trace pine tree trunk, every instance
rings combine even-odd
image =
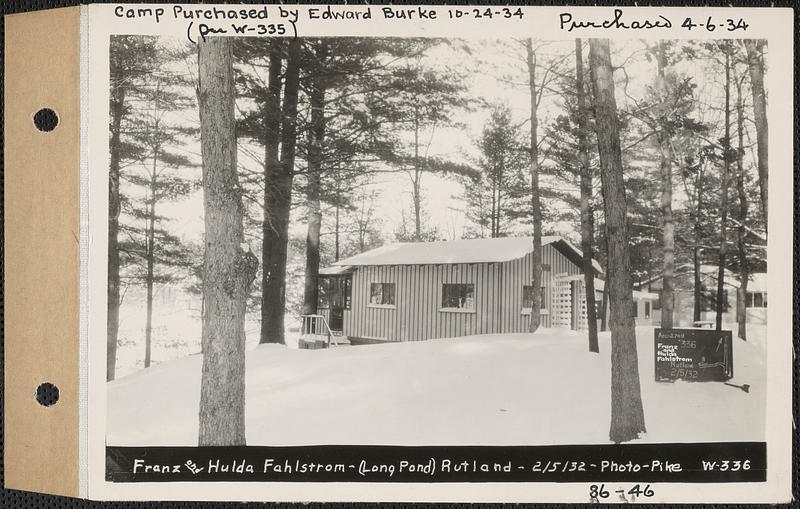
[[[605,278],[602,294],[601,311],[601,318],[600,331],[605,333],[608,329],[608,313],[609,315],[608,299],[610,279],[608,260],[608,239],[605,237],[604,242],[606,256],[606,260],[604,268]],[[601,174],[601,195],[603,191],[603,184],[602,171]]]
[[[731,149],[730,136],[730,72],[731,68],[730,55],[731,48],[728,40],[724,42],[725,59],[725,109],[724,113],[725,125],[725,133],[723,147],[724,151],[723,162],[723,172],[721,178],[721,198],[720,245],[719,250],[716,301],[716,330],[721,331],[725,302],[723,302],[724,292],[724,280],[727,249],[727,227],[729,175],[730,171],[730,153]]]
[[[337,174],[336,185],[336,194],[335,217],[335,240],[334,242],[335,246],[334,260],[339,262],[340,256],[340,202],[341,198],[340,185],[339,179]],[[363,240],[362,243],[363,246]],[[362,250],[363,253],[363,247]]]
[[[704,165],[702,165],[698,174],[696,184],[696,207],[694,221],[694,238],[695,246],[693,250],[694,297],[693,310],[693,319],[695,322],[700,321],[702,317],[701,312],[702,296],[701,261],[700,254],[701,250],[700,245],[703,239],[702,226],[701,222],[703,206],[703,193]]]
[[[287,251],[288,245],[288,232],[291,208],[297,125],[297,107],[299,83],[300,49],[300,39],[293,39],[289,43],[282,110],[280,166],[267,182],[267,206],[265,212],[269,220],[269,252],[265,255],[264,268],[268,273],[262,293],[262,306],[261,343],[285,343],[284,318],[285,312]]]
[[[125,92],[124,88],[118,88],[112,91],[110,107],[111,123],[110,132],[109,201],[108,224],[108,277],[107,300],[107,365],[106,378],[108,382],[115,378],[115,371],[119,324],[120,290],[120,261],[118,241],[120,206],[119,184],[120,178],[121,125],[124,114]]]
[[[311,110],[311,125],[308,132],[308,183],[307,192],[308,222],[306,244],[306,261],[303,314],[316,314],[318,301],[318,280],[320,261],[320,233],[322,217],[321,213],[320,198],[322,171],[322,151],[326,129],[324,108],[325,100],[325,90],[324,85],[318,77],[312,85],[312,89],[309,93],[309,98]],[[322,48],[318,54],[321,61],[325,59]]]
[[[611,359],[611,414],[610,441],[617,443],[633,440],[645,431],[645,426],[640,388],[636,340],[633,316],[632,278],[630,268],[626,219],[627,212],[616,103],[614,93],[613,69],[610,59],[609,41],[605,39],[590,39],[590,67],[592,75],[596,125],[601,172],[605,175],[602,180],[608,247],[609,296],[611,309],[610,325],[612,346]]]
[[[663,270],[661,297],[661,327],[667,329],[673,328],[674,301],[674,268],[675,263],[674,242],[674,224],[672,206],[672,161],[673,157],[672,144],[672,137],[668,126],[664,125],[666,118],[656,126],[658,132],[656,137],[659,145],[660,157],[661,197],[662,224]],[[662,40],[656,49],[657,71],[656,88],[660,97],[659,114],[667,115],[663,110],[672,106],[668,103],[668,96],[665,71],[667,65],[665,44]]]
[[[602,294],[601,305],[601,316],[600,331],[605,332],[608,330],[608,322],[607,318],[608,312],[608,284],[609,284],[607,268],[606,269],[606,279],[603,290]]]
[[[495,222],[496,226],[495,237],[502,237],[502,232],[501,228],[502,220],[502,169],[501,172],[501,176],[500,180],[497,185],[496,220]]]
[[[526,48],[526,59],[529,81],[530,111],[530,145],[531,201],[533,226],[532,278],[531,283],[533,290],[529,327],[529,332],[535,332],[541,324],[541,283],[542,247],[541,243],[542,229],[542,220],[539,185],[538,136],[537,97],[535,65],[535,57],[532,40],[528,38],[525,42]]]
[[[496,182],[492,178],[492,186],[491,193],[492,191],[491,210],[491,230],[490,237],[495,239],[497,230],[496,226],[497,222],[496,201]]]
[[[413,202],[414,210],[415,230],[414,239],[417,243],[423,241],[421,222],[421,170],[415,170],[415,173],[413,185]]]
[[[199,414],[199,446],[245,445],[245,340],[244,323],[247,290],[256,272],[248,274],[243,271],[244,253],[240,245],[243,241],[243,208],[237,172],[237,142],[235,128],[235,92],[232,64],[231,38],[213,37],[199,43],[199,107],[201,123],[201,147],[203,166],[205,241],[205,278],[203,292],[206,308],[203,327],[204,352],[203,357]]]
[[[694,289],[693,318],[694,322],[700,321],[702,317],[702,311],[701,306],[703,297],[702,292],[701,266],[700,253],[700,248],[696,247],[693,250],[693,261]],[[695,242],[699,245],[700,240],[697,236]]]
[[[576,85],[578,109],[578,138],[580,166],[580,192],[582,264],[584,276],[586,311],[590,352],[599,352],[594,274],[593,259],[594,255],[593,250],[594,234],[593,211],[591,202],[593,191],[589,151],[589,139],[587,117],[589,111],[586,105],[584,83],[584,75],[582,51],[582,40],[577,38],[575,42],[576,54]]]
[[[144,368],[148,368],[151,363],[152,339],[153,290],[154,280],[153,225],[154,227],[152,216],[153,212],[151,207],[150,218],[148,218],[147,236],[146,261],[146,313],[145,336],[145,345]]]
[[[154,148],[150,184],[150,193],[147,216],[146,243],[146,313],[145,336],[145,345],[144,368],[148,368],[151,364],[152,346],[152,327],[153,305],[154,278],[155,262],[155,212],[157,179],[156,175],[158,156],[158,150]]]
[[[744,152],[744,107],[741,86],[741,80],[737,79],[737,161],[737,190],[739,201],[739,208],[737,236],[740,286],[737,291],[737,310],[738,336],[743,340],[747,340],[746,323],[747,319],[746,312],[746,298],[748,286],[749,272],[746,245],[746,225],[748,213],[748,202],[745,187],[745,173],[742,159]]]
[[[148,206],[146,252],[146,304],[145,349],[144,368],[148,368],[151,364],[152,342],[152,315],[155,256],[155,206],[157,198],[157,172],[159,156],[159,148],[157,140],[152,148],[152,164],[150,176],[150,193]],[[159,110],[160,78],[157,78],[153,116],[154,120],[153,131],[155,136],[159,135],[160,131]]]
[[[264,212],[264,218],[262,222],[262,271],[261,328],[260,343],[266,343],[265,325],[269,320],[269,309],[270,304],[267,300],[266,294],[270,279],[271,258],[273,250],[279,241],[271,213],[274,207],[272,184],[280,176],[279,146],[280,142],[281,110],[280,98],[282,86],[282,41],[273,38],[270,45],[267,98],[264,107],[264,129],[265,151],[264,184],[265,189],[263,206]]]
[[[146,313],[145,336],[145,345],[144,368],[150,367],[151,363],[152,341],[152,325],[153,303],[153,268],[152,255],[148,252],[146,283]]]
[[[768,130],[766,96],[764,85],[764,61],[763,50],[765,42],[761,40],[744,39],[744,43],[748,56],[748,64],[752,89],[754,116],[756,129],[758,162],[757,162],[762,211],[763,213],[765,230],[767,229],[768,207]]]
[[[415,225],[415,233],[414,240],[418,242],[422,241],[421,212],[421,167],[419,157],[419,113],[415,108],[414,127],[414,171],[412,195],[413,201]]]

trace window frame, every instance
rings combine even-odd
[[[370,297],[366,307],[370,308],[391,309],[396,309],[397,296],[396,293],[396,283],[392,282],[370,282],[369,293]],[[373,303],[373,289],[378,284],[381,289],[380,297],[381,295],[381,303]],[[392,296],[392,303],[386,303],[384,297],[389,294]],[[386,287],[390,287],[392,288],[391,292],[386,292]]]
[[[476,313],[476,287],[475,283],[442,283],[441,287],[440,312]],[[471,303],[471,307],[459,307],[447,306],[448,301],[446,299],[452,298],[452,295],[448,295],[446,288],[449,287],[466,287],[468,288],[467,292],[471,292],[471,297],[463,297],[465,302],[470,301]],[[457,298],[461,299],[462,289],[459,289]]]
[[[767,291],[747,291],[745,297],[745,309],[765,309],[768,307],[767,296]],[[757,305],[756,301],[757,297],[760,301],[760,305]]]
[[[653,302],[652,308],[652,311],[660,310],[662,309],[661,296],[661,289],[659,289],[655,292],[657,295],[657,300],[656,298]]]
[[[352,306],[352,277],[353,276],[349,275],[342,278],[343,293],[344,301],[344,310],[351,310]]]
[[[334,295],[340,291],[343,303],[342,310],[350,310],[352,305],[352,275],[338,275],[336,276],[319,276],[317,287],[318,292],[317,299],[317,310],[328,310],[333,309],[332,303]]]
[[[533,285],[523,285],[522,292],[522,298],[521,315],[530,315],[532,310],[531,306],[526,307],[526,291],[533,288]],[[540,314],[549,314],[549,309],[546,304],[546,285],[540,285],[541,297],[541,301]]]
[[[596,318],[601,319],[603,318],[602,308],[603,296],[603,290],[595,290],[595,298],[594,302],[595,306],[595,314]]]
[[[328,277],[319,277],[317,285],[318,286],[317,305],[318,310],[326,310],[330,309],[330,299],[331,279]]]

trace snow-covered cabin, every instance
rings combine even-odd
[[[527,331],[530,317],[533,241],[529,236],[503,238],[391,244],[342,260],[320,271],[320,294],[319,311],[334,331],[339,331],[353,342],[413,341],[478,334],[520,332]],[[585,328],[585,303],[580,250],[560,236],[542,237],[542,327]],[[603,272],[596,260],[593,264],[595,277]]]

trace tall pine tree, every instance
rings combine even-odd
[[[602,176],[602,185],[608,247],[609,298],[611,309],[611,414],[610,441],[617,443],[633,440],[645,431],[645,426],[639,379],[638,359],[633,314],[632,284],[626,222],[627,210],[613,72],[610,55],[610,45],[608,39],[590,39],[590,59],[599,157]]]
[[[109,106],[110,120],[109,131],[110,135],[109,146],[110,155],[109,178],[108,255],[107,322],[107,364],[106,379],[111,380],[115,379],[116,357],[119,327],[119,309],[121,301],[119,233],[119,219],[121,211],[120,180],[122,168],[127,160],[135,160],[139,158],[138,150],[124,141],[122,134],[131,116],[131,102],[142,95],[143,87],[151,73],[157,67],[158,45],[155,37],[130,36],[115,36],[110,39],[109,47],[110,57],[110,101]]]
[[[199,415],[199,446],[222,446],[245,445],[245,340],[244,323],[247,293],[257,271],[258,260],[243,243],[243,205],[237,171],[237,144],[235,122],[235,94],[232,63],[231,38],[213,37],[199,43],[199,86],[198,95],[200,116],[205,220],[205,243],[203,292],[205,309],[203,324],[203,358]]]

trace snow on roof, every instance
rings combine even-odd
[[[398,265],[471,263],[492,262],[504,262],[524,257],[533,250],[533,237],[503,237],[486,239],[466,239],[447,241],[407,243],[397,243],[389,244],[338,262],[335,265]],[[560,237],[542,237],[542,245],[546,245],[560,239]]]
[[[706,285],[716,285],[719,269],[719,265],[707,264],[700,264],[701,282]],[[767,273],[754,273],[750,275],[748,282],[748,291],[767,291]],[[740,288],[739,274],[733,272],[725,268],[724,275],[724,285],[736,288]],[[676,267],[675,276],[686,276],[693,275],[694,268],[692,264],[683,264]],[[640,287],[662,279],[663,275],[659,274],[636,284]]]
[[[633,290],[633,298],[639,300],[658,300],[659,294],[654,292],[650,292],[635,290]],[[604,291],[604,280],[599,279],[595,278],[594,283],[595,287],[595,291]]]
[[[337,262],[334,266],[404,265],[479,263],[505,262],[521,258],[533,251],[533,237],[504,237],[485,239],[466,239],[447,241],[389,244]],[[569,251],[572,259],[579,259],[582,255],[581,251],[560,236],[543,236],[541,240],[542,245],[553,244],[560,252]],[[602,269],[598,262],[592,261],[597,272],[602,274]]]
[[[748,282],[748,286],[747,290],[751,292],[756,291],[767,291],[767,273],[755,273],[750,275],[751,276]]]
[[[767,291],[767,273],[752,273],[748,279],[748,292],[759,291]],[[716,285],[719,267],[716,265],[704,265],[701,266],[702,279],[704,283]],[[739,274],[726,269],[724,270],[724,285],[739,288],[740,286]]]
[[[336,265],[328,267],[319,269],[319,276],[330,276],[348,274],[353,272],[354,268],[350,266],[341,266]]]

